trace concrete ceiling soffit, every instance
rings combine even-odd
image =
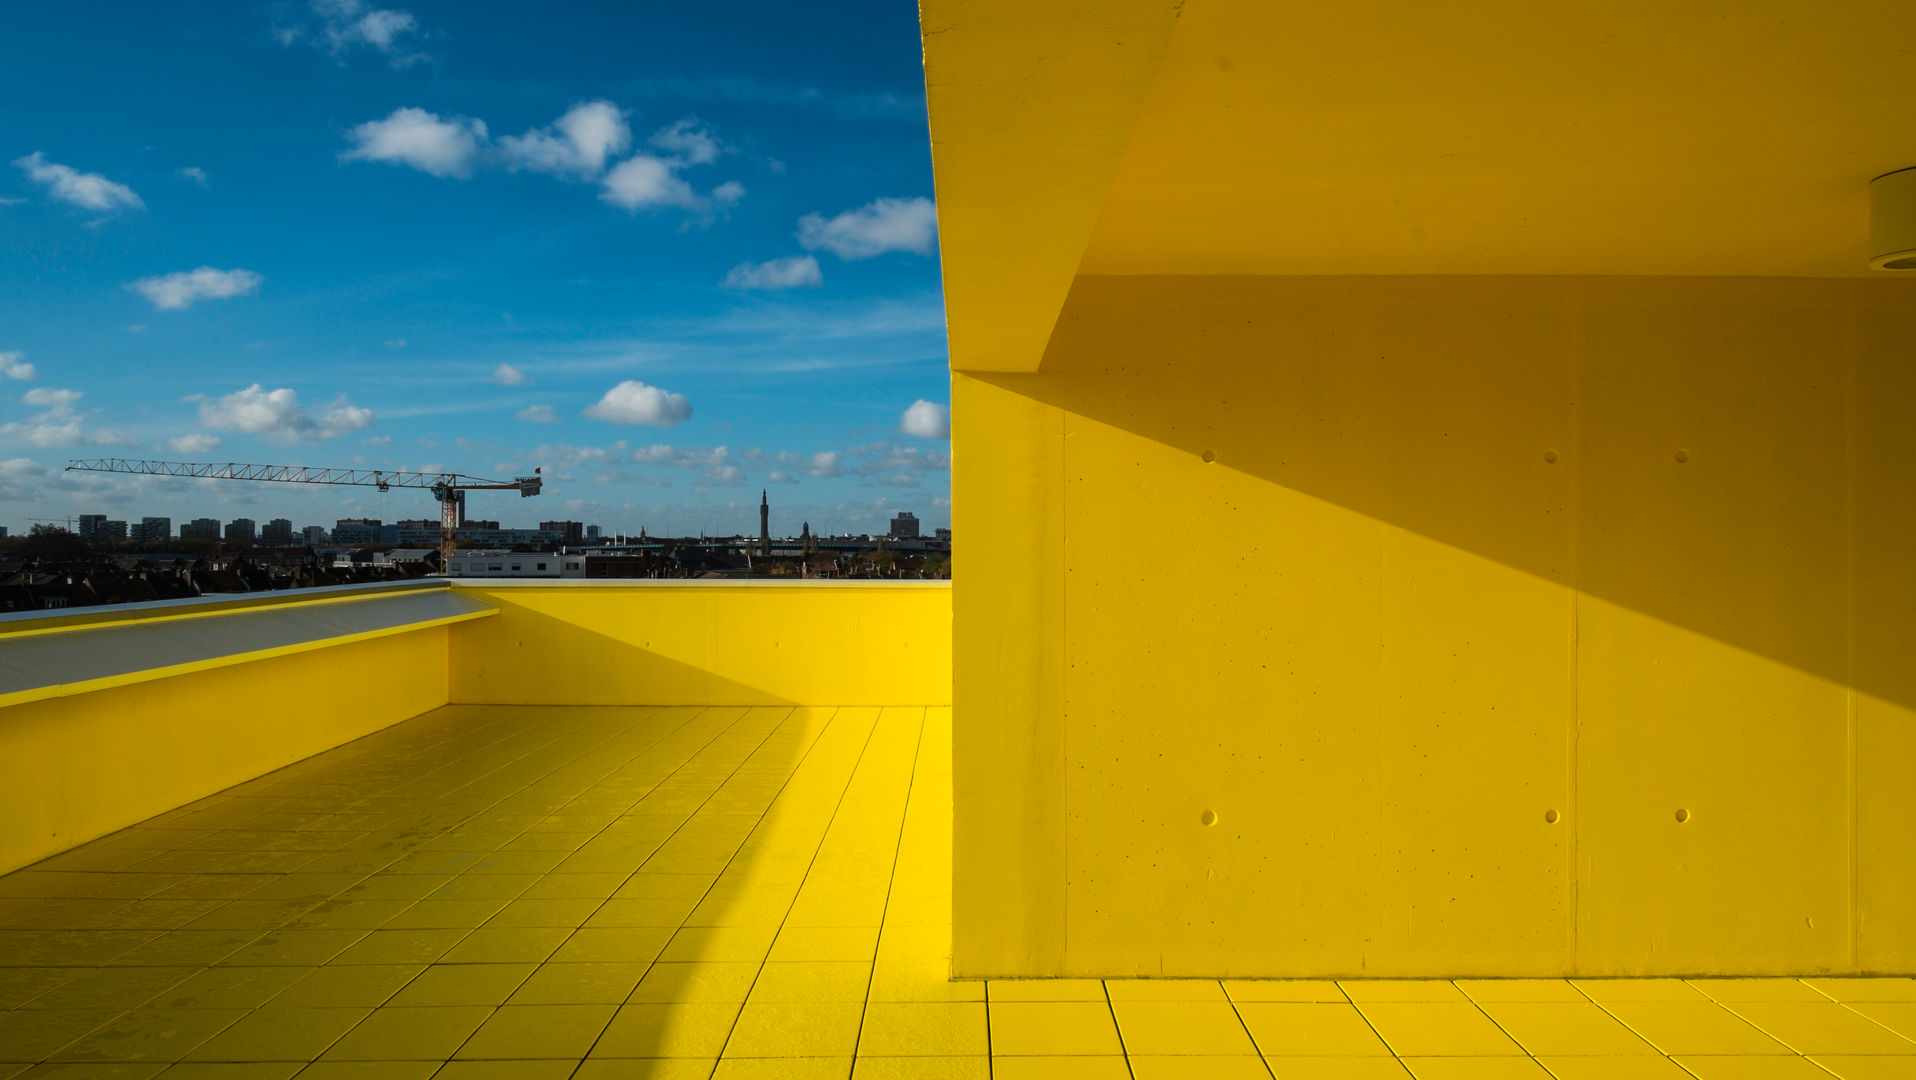
[[[1035,372],[1103,206],[1105,194],[1126,147],[1136,115],[1178,20],[1182,0],[922,0],[921,19],[952,368],[957,370]]]

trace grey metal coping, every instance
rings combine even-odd
[[[700,589],[756,589],[779,588],[814,590],[842,589],[861,590],[906,589],[951,589],[951,579],[801,579],[767,578],[730,579],[722,578],[681,579],[492,577],[478,576],[448,578],[446,582],[456,589],[576,589],[580,588],[649,589],[689,588]]]
[[[0,641],[8,634],[87,625],[148,620],[160,616],[190,616],[251,607],[275,607],[310,601],[399,592],[448,588],[446,579],[427,578],[239,594],[224,594],[113,605],[0,614]]]
[[[125,618],[15,630],[0,636],[0,707],[123,685],[496,615],[498,609],[480,599],[428,582],[426,588],[358,590],[310,590],[291,598],[280,592],[278,603],[174,607],[155,613],[153,605],[126,605],[149,608],[145,618]]]

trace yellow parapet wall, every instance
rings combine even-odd
[[[462,625],[452,634],[451,695],[455,702],[504,704],[807,705],[842,704],[949,704],[951,691],[951,590],[948,583],[775,582],[457,582],[458,590],[497,608],[500,616]]]
[[[0,708],[0,872],[9,871],[446,704],[447,626],[438,626]]]
[[[960,975],[1489,976],[1916,971],[1916,783],[1916,576],[1907,545],[1916,527],[1916,301],[1901,283],[1804,279],[1360,278],[1085,278],[1078,279],[1038,374],[959,374],[954,391],[954,510],[966,546],[955,625],[955,968]]]

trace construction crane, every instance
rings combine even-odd
[[[465,492],[477,490],[517,490],[522,498],[539,495],[542,487],[541,470],[535,468],[533,476],[497,481],[460,474],[227,463],[204,463],[106,458],[71,460],[66,470],[181,477],[373,487],[382,492],[395,488],[429,489],[439,502],[441,523],[441,572],[446,570],[457,542],[457,530],[465,517]]]

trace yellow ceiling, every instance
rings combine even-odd
[[[928,86],[955,368],[1033,370],[1072,277],[1083,274],[1563,274],[1867,276],[1868,179],[1916,163],[1916,0],[1645,0],[1279,3],[1263,0],[1066,0],[923,0]]]
[[[1080,266],[1081,273],[1867,275],[1868,179],[1916,163],[1916,3],[1909,0],[1615,0],[1556,4],[1522,0],[1421,3],[1357,0],[1326,4],[1193,0],[1184,7]]]

